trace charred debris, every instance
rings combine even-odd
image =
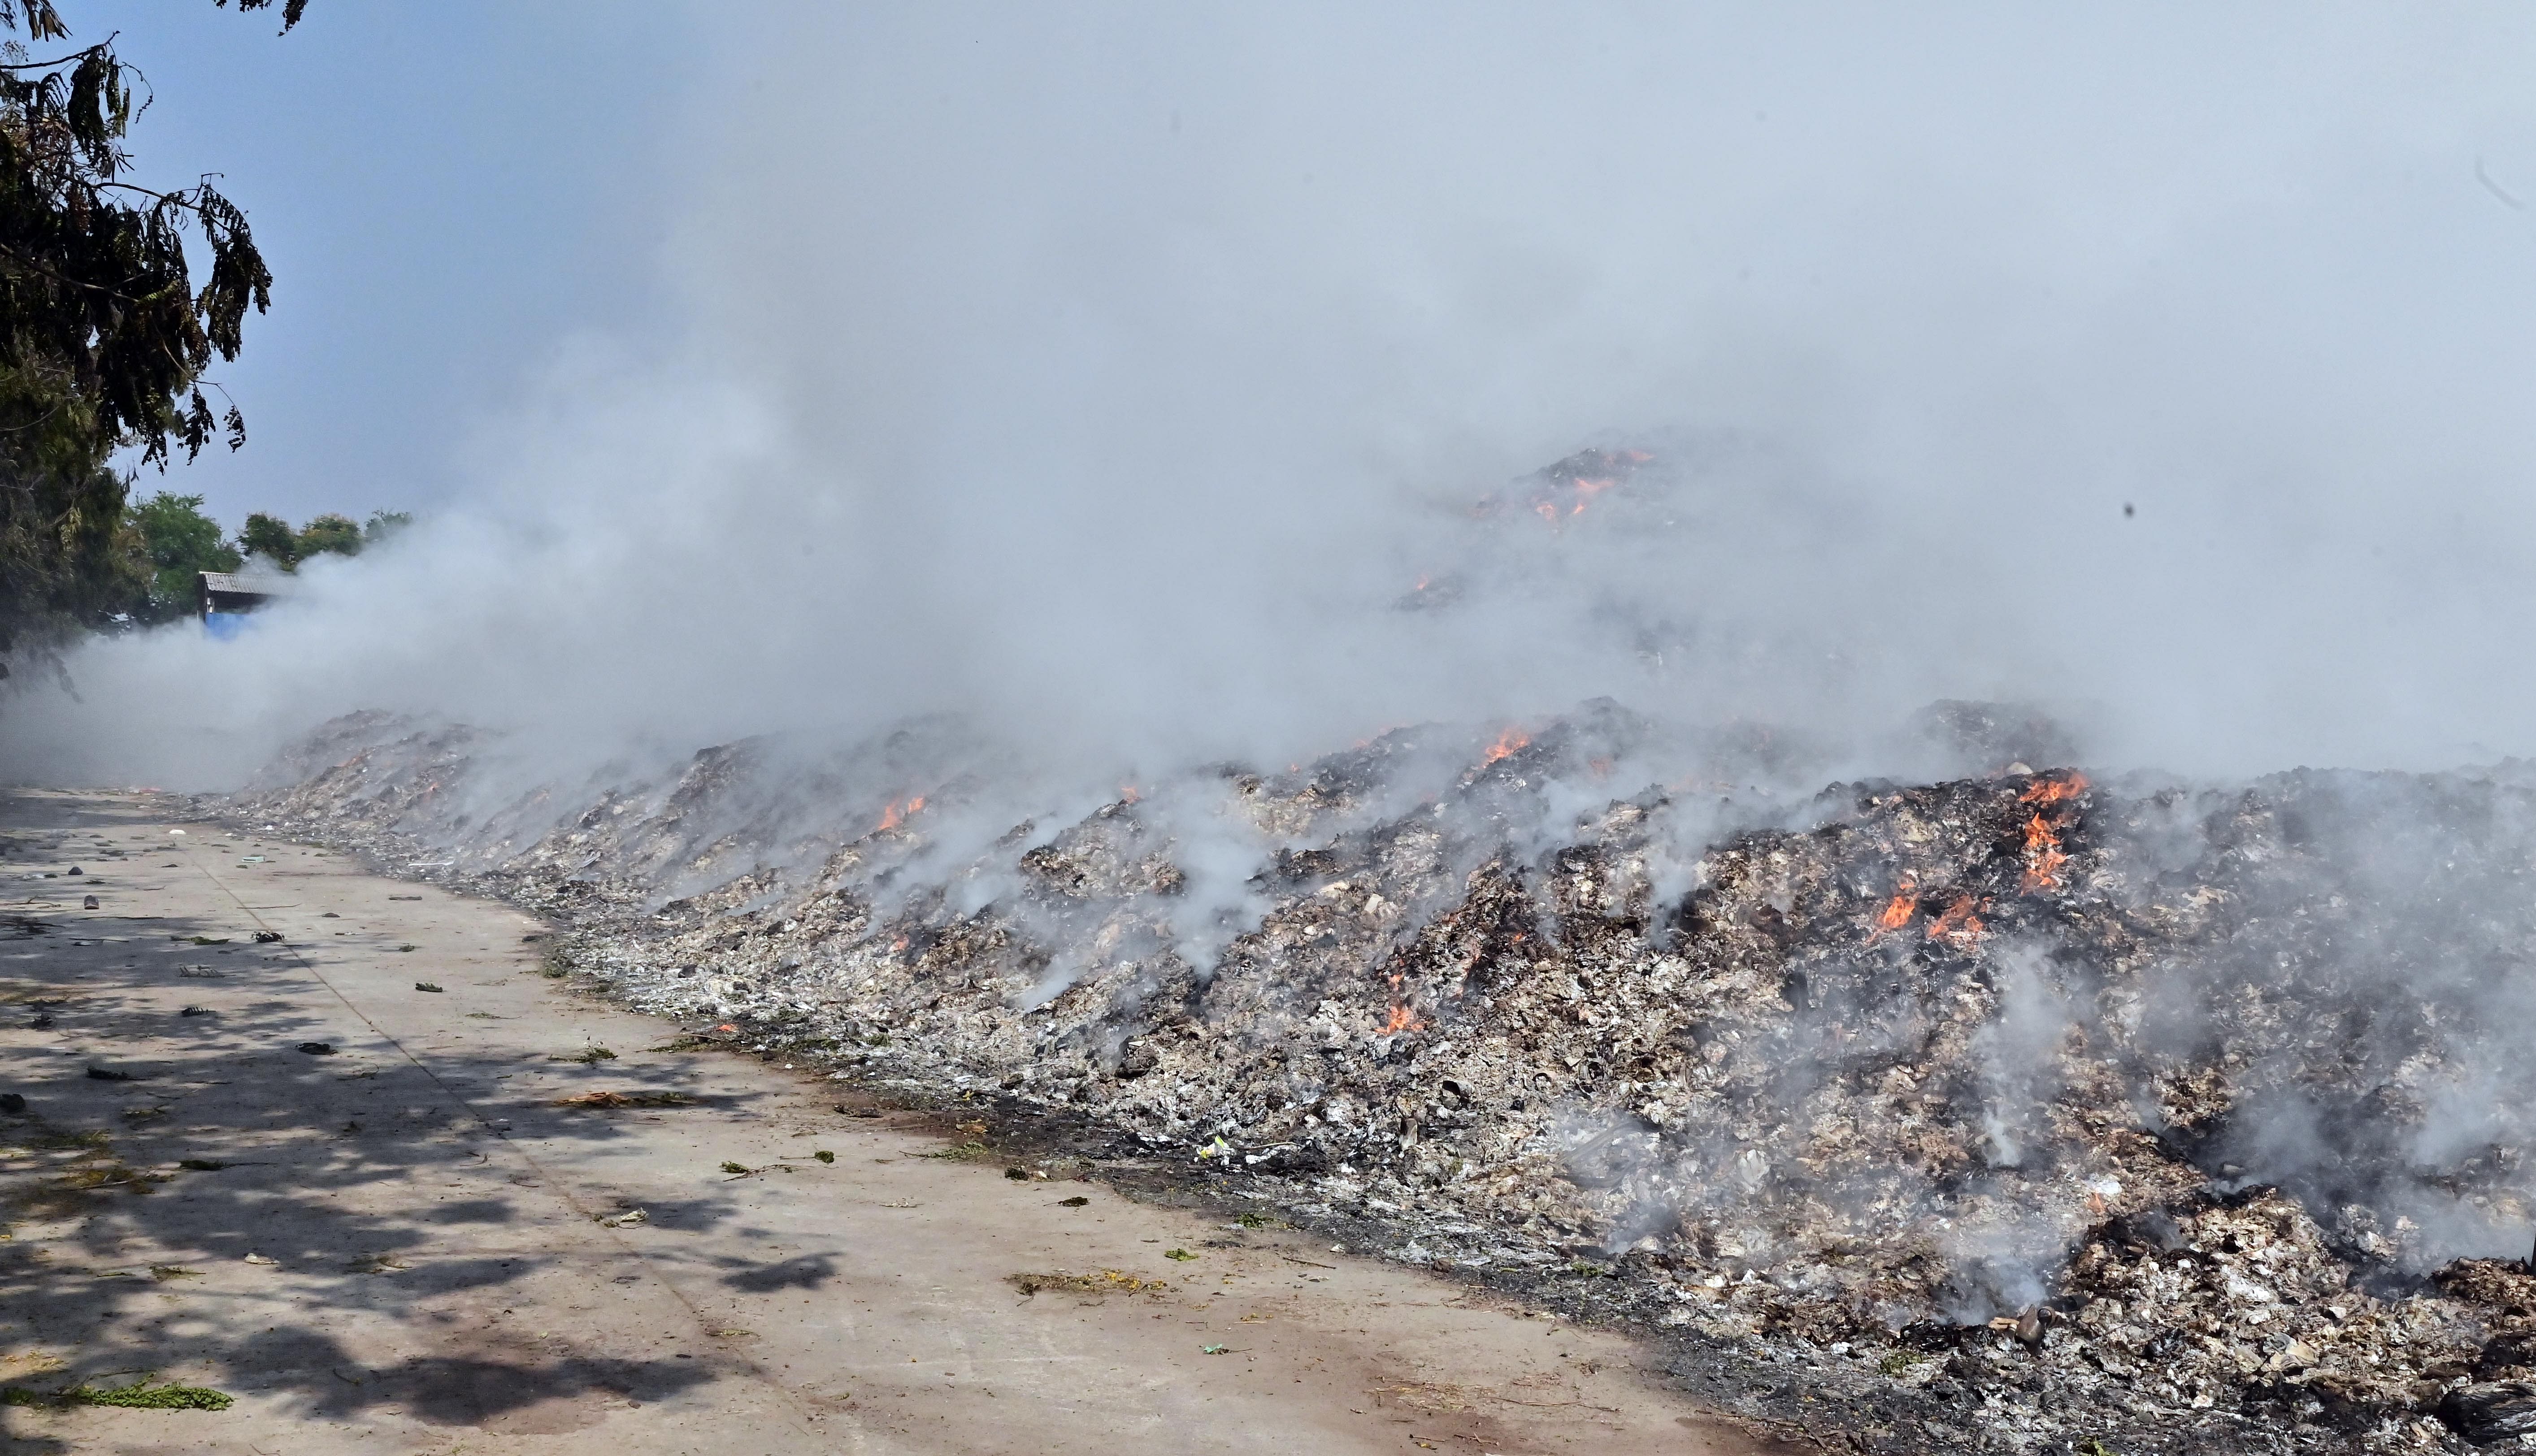
[[[487,801],[476,735],[365,716],[333,724],[226,812],[409,862],[540,910],[571,928],[579,960],[638,1006],[725,1023],[860,1075],[1067,1110],[1307,1221],[1371,1221],[1400,1257],[1545,1288],[1654,1325],[1746,1372],[1755,1411],[1802,1390],[1867,1448],[2198,1449],[2221,1437],[2259,1449],[2441,1449],[2536,1432],[2536,1279],[2518,1256],[2536,1220],[2526,1198],[2536,784],[2513,765],[2474,776],[2295,772],[2233,788],[2107,782],[2027,764],[1934,785],[1842,784],[1791,804],[1691,781],[1620,792],[1613,767],[1646,726],[1597,704],[1561,723],[1475,739],[1405,729],[1294,773],[1200,776],[1264,855],[1241,877],[1192,868],[1171,811],[1129,790],[1061,826],[956,835],[994,795],[983,778],[917,781],[908,739],[820,777],[752,744],[707,751],[671,779]]]
[[[1710,1400],[1860,1451],[2464,1450],[2536,1440],[2536,1289],[2526,1150],[2536,1129],[2536,772],[2515,764],[2447,775],[2298,771],[2232,786],[2088,777],[2048,719],[1987,704],[1938,704],[1920,726],[1960,767],[1937,783],[1821,783],[1823,760],[1770,731],[1677,731],[1598,701],[1548,724],[1403,728],[1285,773],[1223,765],[1065,798],[954,723],[918,724],[843,753],[753,739],[653,774],[633,767],[521,791],[498,738],[368,714],[327,725],[216,811],[534,908],[565,927],[572,960],[629,1001],[878,1085],[984,1099],[1099,1135],[1302,1224],[1356,1230],[1394,1255],[1649,1328],[1681,1350],[1677,1371]],[[1625,628],[1630,651],[1658,669],[1717,635],[1601,595],[1585,532],[1655,541],[1693,519],[1636,450],[1576,455],[1459,514],[1466,546],[1390,606],[1405,613],[1461,611],[1509,585]]]

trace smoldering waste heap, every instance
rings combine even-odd
[[[1652,1325],[1695,1365],[1735,1373],[1711,1393],[1868,1450],[2402,1450],[2511,1446],[2536,1428],[2536,1280],[2524,1262],[2536,1006],[2536,776],[2516,766],[2439,777],[2299,771],[2233,788],[2115,781],[2030,764],[1935,785],[1841,784],[1792,803],[1751,792],[1753,744],[1711,744],[1720,776],[1629,791],[1614,767],[1650,728],[1602,703],[1527,734],[1407,729],[1283,775],[1224,768],[1050,820],[996,822],[993,775],[954,773],[922,733],[819,767],[757,743],[713,750],[661,777],[497,795],[479,735],[365,715],[328,726],[222,810],[259,825],[365,850],[554,916],[580,963],[640,1007],[745,1028],[746,1041],[906,1083],[1071,1109],[1301,1219],[1380,1227],[1394,1256],[1476,1273]],[[1191,825],[1275,848],[1235,869]]]

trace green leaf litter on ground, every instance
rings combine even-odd
[[[180,1409],[218,1411],[229,1409],[235,1399],[230,1394],[206,1387],[165,1384],[154,1385],[146,1378],[130,1385],[118,1387],[72,1386],[49,1394],[13,1386],[0,1391],[0,1405],[19,1407],[55,1406],[85,1406],[175,1410]]]
[[[1165,1251],[1165,1257],[1177,1261],[1193,1261],[1200,1257],[1183,1248],[1175,1247]]]

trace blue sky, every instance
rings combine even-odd
[[[234,530],[249,510],[277,511],[296,521],[326,510],[429,509],[451,491],[466,434],[568,336],[593,329],[643,331],[651,321],[661,210],[654,162],[699,43],[679,7],[615,0],[542,0],[534,6],[454,0],[426,5],[319,0],[287,36],[271,11],[240,15],[203,0],[68,0],[62,7],[80,42],[119,31],[118,51],[145,73],[157,98],[132,135],[138,181],[168,187],[209,170],[247,212],[277,279],[272,312],[249,323],[245,355],[213,371],[248,415],[249,446],[139,477],[137,489],[206,494],[213,513]]]

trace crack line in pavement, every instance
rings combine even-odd
[[[573,1197],[558,1177],[500,1129],[467,1096],[456,1089],[394,1035],[387,1033],[304,955],[297,946],[285,939],[277,947],[322,985],[375,1036],[386,1043],[456,1103],[521,1164],[551,1185],[548,1190],[579,1219],[595,1224],[597,1217]],[[711,1326],[703,1313],[676,1285],[650,1269],[653,1259],[613,1230],[601,1230],[619,1248],[616,1257],[630,1259],[646,1269],[647,1275],[689,1313],[700,1336],[709,1338]],[[792,1391],[758,1362],[743,1356],[737,1359],[747,1373],[776,1393],[797,1418],[799,1433],[819,1440],[827,1433],[805,1427],[820,1419],[801,1407]],[[273,930],[234,889],[204,863],[193,845],[186,845],[180,853],[262,930]],[[858,1427],[851,1432],[856,1449],[864,1448],[863,1433]]]

